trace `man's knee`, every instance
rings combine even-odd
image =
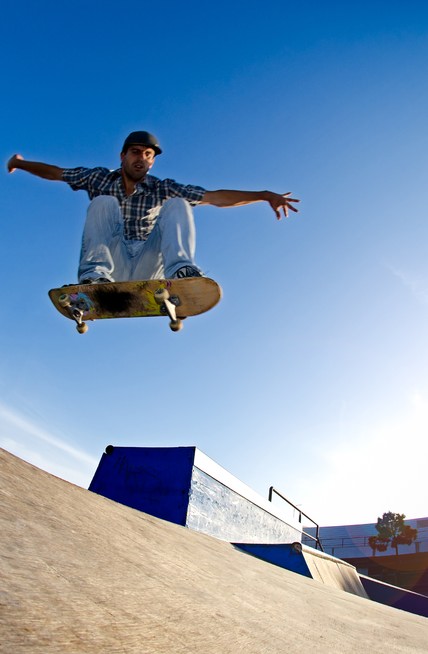
[[[117,198],[113,196],[101,195],[96,197],[90,202],[89,207],[94,209],[101,210],[101,209],[106,210],[112,209],[117,210],[120,206]]]
[[[159,216],[160,219],[172,219],[176,221],[184,220],[188,221],[193,219],[193,213],[192,208],[189,202],[183,198],[178,197],[168,199],[162,206]]]
[[[110,225],[110,229],[114,231],[116,225],[118,225],[122,222],[121,217],[121,210],[117,198],[110,196],[98,196],[89,203],[87,214],[87,220],[92,224],[101,226],[106,225]]]
[[[112,196],[98,196],[91,201],[88,207],[85,225],[85,232],[97,234],[97,238],[105,238],[118,235],[123,227],[123,223],[120,206],[118,200]]]
[[[167,200],[165,202],[162,206],[162,208],[169,207],[185,207],[190,206],[189,202],[185,199],[180,197],[173,197],[175,198],[170,198]]]

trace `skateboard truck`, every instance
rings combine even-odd
[[[58,297],[58,303],[64,308],[66,309],[69,315],[76,323],[76,328],[78,332],[82,334],[88,332],[88,325],[82,320],[83,316],[83,310],[75,305],[74,306],[71,299],[68,294],[64,293]]]
[[[179,303],[179,297],[170,295],[169,291],[165,288],[160,288],[155,291],[154,296],[157,304],[162,308],[160,309],[170,317],[170,329],[175,332],[181,330],[183,326],[181,319],[177,318],[176,307]],[[84,311],[77,303],[73,302],[68,294],[66,293],[59,296],[58,301],[59,305],[65,309],[70,317],[76,322],[76,328],[78,332],[82,334],[88,332],[88,326],[83,320]]]
[[[165,288],[158,288],[154,294],[155,300],[168,315],[170,318],[170,322],[169,326],[172,331],[176,332],[182,329],[183,324],[181,319],[177,318],[176,307],[179,303],[178,297],[174,296],[170,296],[169,291]]]
[[[207,312],[217,304],[221,298],[221,288],[214,280],[207,278],[193,278],[191,279],[168,279],[134,280],[95,285],[73,284],[51,289],[49,296],[55,308],[68,320],[72,320],[78,332],[82,334],[88,330],[89,322],[112,318],[133,318],[156,317],[169,318],[164,324],[169,324],[171,331],[176,332],[181,330],[187,317],[194,316]]]

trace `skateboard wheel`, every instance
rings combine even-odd
[[[86,323],[82,322],[83,323],[78,323],[76,326],[77,331],[81,334],[83,334],[87,332],[88,330],[88,326]]]
[[[155,291],[154,295],[155,299],[158,304],[162,304],[165,300],[169,299],[169,293],[167,289],[165,288],[160,288]]]
[[[182,320],[178,319],[176,320],[172,320],[169,325],[171,330],[174,332],[177,332],[181,330],[183,326]]]
[[[68,294],[61,294],[58,298],[58,302],[60,306],[65,307],[70,306],[71,304],[70,298]]]

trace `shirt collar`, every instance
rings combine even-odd
[[[140,191],[146,188],[150,188],[154,187],[156,182],[158,178],[149,174],[147,174],[143,182],[136,183],[136,191]],[[122,173],[122,169],[118,168],[112,172],[116,179],[120,178],[121,183],[123,187]]]

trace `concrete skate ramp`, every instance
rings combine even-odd
[[[240,652],[248,654],[306,653],[313,650],[324,653],[398,652],[427,654],[428,622],[425,618],[387,607],[333,588],[249,556],[234,549],[232,545],[147,515],[60,480],[0,450],[0,547],[1,565],[0,610],[0,652],[7,654],[33,653],[92,654],[124,653],[129,654],[226,654]]]

